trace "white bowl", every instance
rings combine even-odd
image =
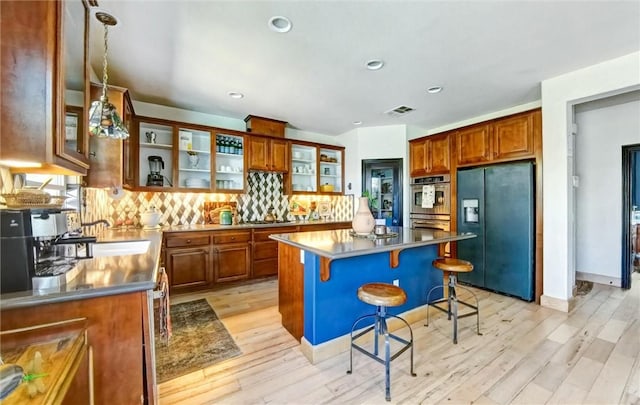
[[[141,220],[142,225],[146,228],[153,228],[158,226],[161,218],[161,216],[159,212],[151,211],[149,211],[144,213],[140,214]]]

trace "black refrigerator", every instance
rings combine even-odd
[[[457,257],[471,262],[474,266],[473,272],[458,275],[461,282],[532,301],[534,297],[534,237],[535,233],[534,178],[534,164],[529,162],[516,163],[458,170],[457,179],[458,232],[472,232],[478,237],[458,242]]]

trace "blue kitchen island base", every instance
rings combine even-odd
[[[410,323],[426,318],[427,293],[433,286],[442,284],[442,273],[432,267],[432,261],[438,257],[438,244],[476,237],[472,234],[460,235],[455,233],[440,231],[397,228],[397,236],[382,239],[354,237],[347,229],[328,231],[304,232],[270,235],[270,238],[279,242],[278,251],[279,310],[282,317],[282,324],[301,344],[302,351],[313,364],[349,349],[351,327],[356,319],[371,312],[371,306],[359,300],[357,296],[357,289],[364,284],[378,282],[398,285],[407,293],[407,302],[401,306],[389,308],[389,313],[401,316]],[[389,322],[390,331],[399,328],[402,323]],[[437,299],[442,297],[442,292],[431,299]],[[363,322],[362,328],[369,326]]]

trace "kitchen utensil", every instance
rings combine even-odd
[[[155,144],[156,142],[156,136],[155,132],[151,131],[145,133],[146,137],[148,143],[151,143]]]
[[[264,221],[269,222],[275,222],[275,217],[273,214],[273,207],[270,207],[267,212],[267,213],[264,218]]]
[[[146,212],[140,214],[140,218],[144,229],[153,229],[158,227],[161,218],[161,214],[156,210],[155,206],[150,206]]]
[[[164,176],[160,173],[164,168],[164,162],[161,156],[149,156],[148,158],[150,175],[149,173],[147,181],[147,186],[164,186]]]
[[[53,177],[49,176],[38,188],[38,190],[42,190],[52,181]]]

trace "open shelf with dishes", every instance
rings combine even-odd
[[[192,129],[179,128],[178,135],[178,187],[208,189],[211,187],[211,132]]]
[[[160,187],[167,188],[173,186],[172,174],[173,162],[173,127],[169,125],[153,122],[139,122],[139,136],[138,171],[138,186],[143,187]]]
[[[344,192],[343,185],[343,156],[344,150],[324,147],[320,148],[319,167],[319,174],[320,192],[331,193],[340,193]]]
[[[290,167],[291,185],[291,190],[293,193],[310,192],[318,192],[317,167],[317,146],[291,143],[291,163]]]
[[[214,173],[215,183],[215,189],[218,191],[239,191],[244,190],[245,173],[244,158],[245,145],[243,136],[224,133],[216,133],[215,158],[215,169]]]

